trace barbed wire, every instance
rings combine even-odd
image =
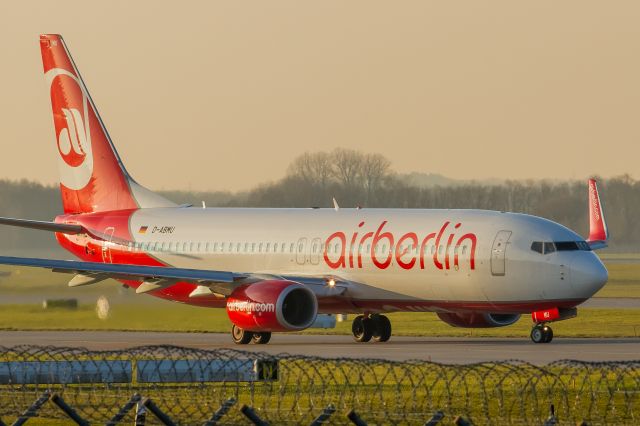
[[[459,365],[450,365],[424,361],[399,362],[374,359],[326,358],[283,354],[277,355],[228,349],[206,350],[167,346],[151,346],[113,351],[90,351],[86,349],[31,346],[0,347],[0,417],[4,420],[17,417],[47,389],[57,393],[84,418],[93,422],[107,422],[136,393],[148,397],[169,416],[182,424],[202,424],[230,397],[251,407],[264,419],[274,424],[309,424],[330,403],[341,413],[354,409],[369,422],[379,424],[422,424],[433,412],[442,411],[448,416],[463,415],[475,424],[542,424],[549,414],[549,405],[554,403],[556,416],[563,422],[598,424],[640,424],[640,361],[616,362],[588,362],[565,360],[539,366],[516,360]],[[42,418],[63,419],[65,414],[46,404],[39,413]],[[246,423],[239,410],[232,410],[224,417],[224,424]],[[333,417],[332,424],[348,423],[346,417]],[[132,413],[122,421],[129,422],[134,418]]]

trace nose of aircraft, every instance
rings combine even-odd
[[[590,253],[586,256],[581,256],[573,262],[572,267],[573,286],[581,297],[588,298],[592,296],[604,286],[608,279],[608,271],[596,254]]]

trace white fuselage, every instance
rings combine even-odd
[[[605,284],[608,273],[595,253],[585,248],[583,239],[572,231],[551,221],[529,215],[476,210],[325,209],[158,208],[136,210],[130,217],[128,230],[133,242],[111,240],[105,247],[131,252],[144,252],[165,264],[182,268],[219,270],[268,275],[333,276],[353,283],[349,296],[356,300],[381,300],[390,304],[383,310],[398,310],[393,301],[424,301],[492,304],[546,301],[585,301]],[[582,242],[581,249],[540,253],[531,249],[533,242]]]

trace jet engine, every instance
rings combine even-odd
[[[263,332],[284,331],[299,331],[310,327],[315,321],[318,311],[318,305],[316,296],[309,288],[297,282],[282,280],[267,280],[240,286],[233,291],[227,300],[226,307],[227,313],[231,322],[240,328],[249,331]]]
[[[455,327],[474,328],[488,328],[508,326],[516,322],[520,318],[521,314],[497,313],[491,313],[472,312],[468,313],[437,313],[438,317],[443,321],[448,324]]]

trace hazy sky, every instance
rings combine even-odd
[[[49,183],[57,182],[57,155],[48,94],[43,79],[38,37],[39,33],[62,33],[127,168],[138,181],[154,189],[241,189],[281,177],[291,159],[304,152],[344,147],[387,155],[396,170],[439,173],[456,178],[583,178],[591,174],[609,176],[627,173],[640,179],[638,164],[640,133],[640,2],[636,1],[302,1],[210,1],[194,2],[124,1],[95,2],[66,0],[62,2],[0,1],[0,56],[2,60],[0,110],[1,139],[0,178],[27,178]]]

